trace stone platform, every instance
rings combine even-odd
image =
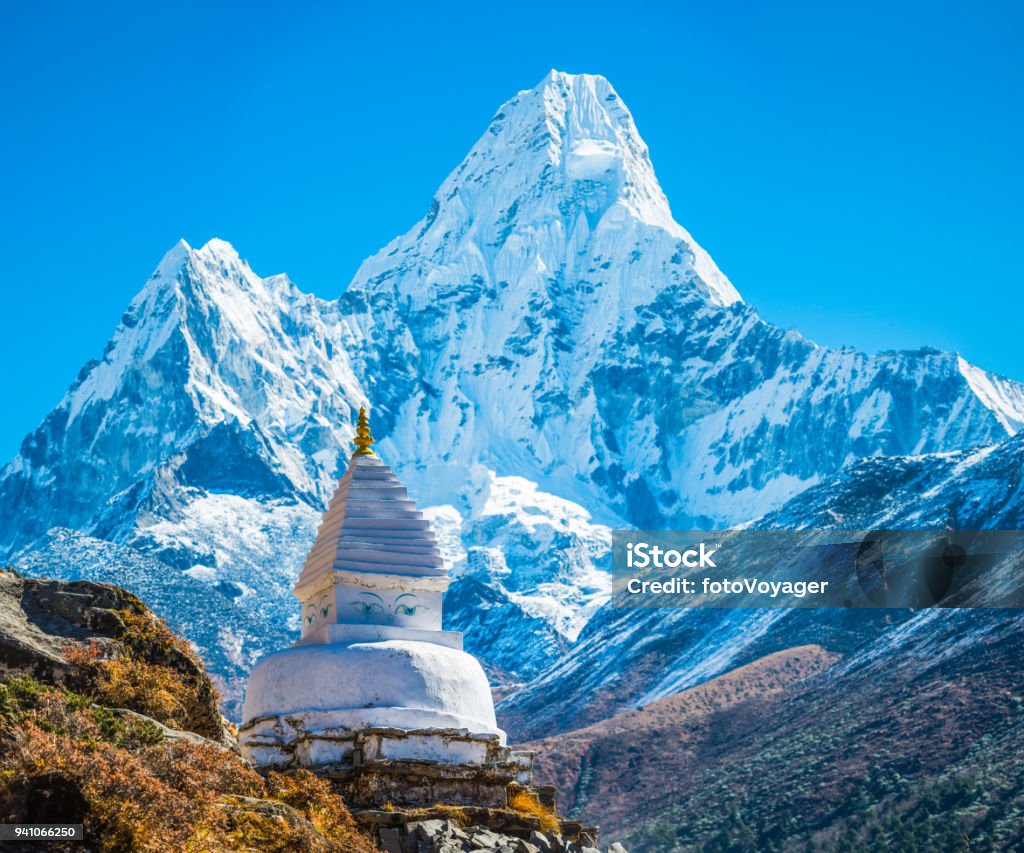
[[[345,760],[316,767],[317,775],[331,780],[333,786],[352,808],[381,808],[385,806],[422,807],[437,803],[504,807],[507,802],[507,789],[510,784],[528,785],[532,775],[533,753],[514,751],[502,745],[498,738],[467,737],[467,733],[459,730],[439,730],[409,731],[381,728],[368,728],[355,733]],[[445,760],[404,757],[418,751],[407,742],[411,739],[424,739],[434,745],[443,744]],[[458,755],[464,759],[454,763],[449,759]]]

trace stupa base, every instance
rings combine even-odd
[[[281,738],[281,720],[264,719],[242,731],[239,739],[243,756],[257,766],[278,769],[306,768],[334,781],[350,806],[362,808],[381,807],[386,804],[417,806],[439,802],[505,805],[508,784],[528,785],[532,778],[533,754],[504,747],[500,735],[472,733],[465,729],[444,728],[408,729],[369,727],[357,730],[343,729],[306,730],[294,728],[295,719],[289,721],[288,729],[295,737]]]
[[[597,847],[598,830],[573,820],[559,820],[558,833],[551,833],[551,826],[543,826],[537,815],[513,811],[510,807],[437,804],[425,807],[407,808],[392,804],[383,809],[354,809],[353,816],[362,829],[373,837],[380,849],[389,853],[417,853],[424,850],[494,849],[567,851]],[[527,790],[555,813],[554,788],[534,787]],[[522,841],[529,842],[531,846],[522,845]]]
[[[317,768],[317,775],[330,779],[334,788],[352,809],[423,808],[439,803],[483,807],[507,807],[509,784],[527,785],[532,777],[533,754],[517,753],[502,747],[499,754],[482,763],[455,764],[420,760],[396,759],[371,759],[357,765]]]

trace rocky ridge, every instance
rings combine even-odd
[[[464,828],[450,820],[434,819],[410,823],[401,829],[381,829],[382,845],[385,853],[470,853],[475,850],[484,853],[601,853],[594,840],[584,832],[575,841],[568,840],[556,832],[548,833],[532,830],[526,839],[494,831],[484,826],[468,826]],[[626,853],[625,847],[614,841],[606,849],[606,853]]]

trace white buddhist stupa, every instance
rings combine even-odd
[[[528,783],[532,756],[507,750],[505,733],[497,727],[489,683],[477,659],[462,650],[462,634],[442,630],[442,596],[450,582],[431,527],[390,468],[374,453],[365,409],[360,409],[355,442],[357,448],[329,504],[294,590],[301,606],[302,632],[297,644],[261,658],[248,680],[239,739],[242,754],[257,767],[304,767],[350,784],[345,794],[354,805],[444,798],[448,801],[498,801],[509,781]]]

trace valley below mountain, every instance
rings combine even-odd
[[[941,647],[957,645],[960,626],[932,625],[932,647],[898,655],[840,657],[813,645],[774,653],[692,688],[572,732],[529,744],[542,755],[538,778],[559,785],[567,813],[584,820],[600,815],[605,830],[633,850],[1010,850],[1024,844],[1024,765],[1017,744],[1024,727],[1024,683],[1018,658],[1022,640],[1020,621],[987,616],[975,623],[987,634],[983,645],[947,652]]]

